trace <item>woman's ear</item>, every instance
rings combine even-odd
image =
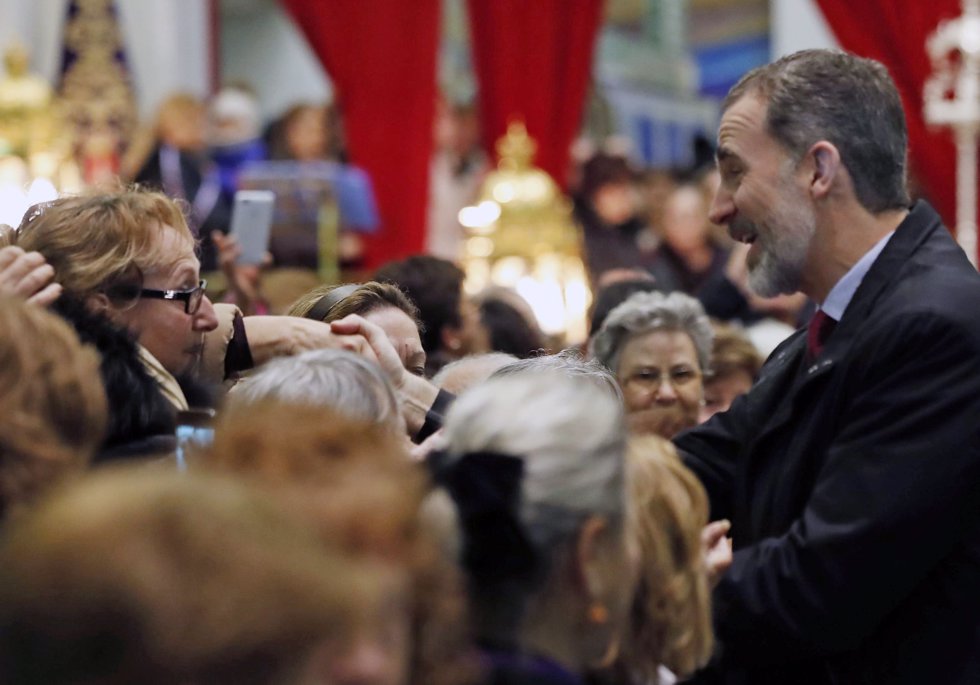
[[[601,562],[601,539],[608,529],[608,523],[604,517],[592,515],[582,525],[577,538],[575,559],[577,572],[576,579],[583,594],[590,602],[602,596],[604,591],[602,577],[599,567]]]
[[[107,295],[101,291],[87,296],[85,300],[85,306],[91,311],[95,313],[107,314],[111,307],[111,303]]]

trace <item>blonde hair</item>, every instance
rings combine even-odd
[[[104,437],[107,419],[107,402],[99,371],[99,357],[93,349],[81,345],[74,330],[56,315],[14,298],[0,296],[0,398],[0,517],[5,518],[67,476],[81,471],[91,460]]]
[[[163,225],[171,227],[188,240],[194,240],[179,205],[164,194],[133,187],[115,192],[89,193],[62,198],[31,207],[16,232],[15,243],[26,251],[39,251],[55,271],[55,280],[69,293],[83,298],[102,291],[112,297],[117,288],[124,287],[126,292],[132,293],[132,288],[141,286],[143,274],[167,263],[173,256],[160,250],[156,244]]]
[[[421,508],[429,482],[422,467],[408,458],[406,442],[378,423],[351,418],[328,408],[266,400],[251,404],[231,404],[216,425],[214,443],[198,460],[201,468],[236,474],[281,493],[310,519],[322,537],[352,554],[377,559],[404,570],[410,579],[411,593],[410,611],[413,631],[408,683],[412,685],[454,685],[469,681],[468,647],[464,619],[465,604],[461,579],[455,564],[441,554],[434,532],[424,521]]]
[[[632,611],[629,629],[623,641],[622,658],[630,671],[640,675],[642,680],[656,682],[657,667],[663,664],[680,676],[689,674],[706,663],[711,653],[713,641],[710,608],[710,596],[700,536],[708,518],[707,496],[699,481],[680,461],[671,443],[657,436],[643,436],[630,438],[628,449],[628,469],[634,520],[641,551],[641,575]]]
[[[713,321],[714,336],[709,373],[704,382],[709,383],[713,380],[727,377],[742,371],[753,380],[757,377],[763,363],[762,356],[744,332],[728,324]]]
[[[181,682],[254,684],[284,682],[324,640],[341,639],[360,622],[360,615],[380,599],[381,582],[365,565],[326,545],[284,503],[230,479],[130,466],[89,476],[36,509],[13,527],[0,546],[0,655],[10,682],[79,683],[143,683],[150,685]]]

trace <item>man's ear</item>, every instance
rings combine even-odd
[[[836,146],[827,141],[818,141],[808,150],[808,155],[812,160],[812,166],[810,184],[810,191],[815,199],[825,199],[831,192],[835,183],[839,181],[839,175],[843,172],[840,154]]]

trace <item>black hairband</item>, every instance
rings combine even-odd
[[[518,457],[492,452],[472,452],[451,460],[445,452],[438,451],[431,454],[427,462],[435,482],[445,488],[455,504],[464,538],[462,564],[471,577],[479,582],[534,578],[538,568],[537,554],[520,521],[518,513],[521,497],[521,485],[524,474],[524,461]]]
[[[357,289],[361,287],[361,284],[347,284],[335,288],[322,296],[303,317],[322,322],[333,307],[354,293]]]

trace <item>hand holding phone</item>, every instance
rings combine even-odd
[[[267,190],[240,190],[235,194],[230,233],[236,238],[241,251],[236,263],[241,264],[259,265],[263,264],[268,249],[273,217],[275,194]]]

